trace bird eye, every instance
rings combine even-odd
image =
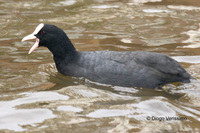
[[[42,31],[41,33],[42,35],[45,34],[45,31]]]

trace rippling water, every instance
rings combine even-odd
[[[170,0],[128,0],[124,1],[100,0],[83,0],[21,1],[8,0],[10,1],[0,1],[0,65],[0,132],[78,132],[109,132],[107,133],[125,132],[200,132],[199,124],[200,122],[200,56],[200,4],[198,0],[181,0],[174,2]],[[30,55],[26,54],[34,42],[20,42],[25,35],[32,33],[34,29],[39,23],[47,23],[54,24],[63,29],[68,35],[74,44],[78,51],[114,50],[117,51],[131,51],[140,50],[156,52],[168,54],[178,61],[196,80],[188,84],[172,84],[168,85],[169,90],[134,88],[128,88],[101,84],[93,82],[87,79],[64,76],[58,73],[54,65],[51,53],[45,48],[39,48]]]

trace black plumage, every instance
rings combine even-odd
[[[167,83],[176,82],[190,82],[191,76],[178,62],[166,55],[158,53],[141,51],[129,52],[105,51],[90,51],[80,52],[76,51],[76,50],[64,31],[55,26],[56,25],[43,24],[42,28],[34,35],[39,41],[39,46],[44,46],[48,48],[52,52],[55,63],[58,71],[64,75],[74,76],[79,77],[85,77],[97,82],[114,85],[128,87],[134,87],[155,88],[159,86]],[[28,40],[27,38],[23,40]]]

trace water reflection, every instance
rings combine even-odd
[[[179,62],[192,63],[196,63],[194,64],[200,63],[200,56],[174,56],[173,59],[177,60]]]
[[[84,109],[74,107],[69,105],[67,106],[58,106],[57,109],[59,111],[67,111],[78,112],[82,112],[83,110]]]
[[[127,115],[132,113],[132,111],[130,110],[123,110],[109,109],[111,110],[107,109],[98,109],[100,110],[95,110],[95,111],[90,113],[86,115],[87,117],[98,118],[108,117],[123,116],[127,116]]]
[[[40,123],[47,119],[54,118],[56,117],[50,110],[46,109],[23,109],[19,110],[11,109],[13,110],[6,108],[8,109],[7,112],[9,114],[4,114],[4,116],[0,116],[1,120],[0,121],[0,129],[6,129],[14,131],[23,131],[27,129],[23,129],[21,126],[25,125],[27,125],[36,123]],[[22,125],[20,126],[18,125]]]
[[[62,95],[55,92],[38,92],[32,93],[29,92],[25,93],[21,93],[18,95],[19,97],[23,96],[22,98],[14,99],[16,100],[5,101],[1,101],[0,104],[0,112],[1,110],[0,119],[0,129],[7,129],[17,131],[23,131],[27,129],[24,129],[20,126],[27,125],[36,123],[40,123],[47,119],[54,118],[56,117],[51,110],[47,108],[45,109],[38,108],[34,109],[20,109],[19,107],[25,104],[28,104],[40,102],[54,101],[57,100],[65,100],[70,98],[67,96]],[[5,98],[5,99],[10,97],[7,96],[3,97]]]

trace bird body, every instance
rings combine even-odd
[[[78,52],[73,45],[67,36],[62,30],[57,27],[53,25],[44,24],[40,24],[32,34],[25,37],[23,40],[36,39],[36,42],[33,47],[29,52],[30,54],[38,46],[44,46],[48,48],[52,52],[56,66],[58,71],[64,75],[79,77],[85,77],[97,82],[114,85],[128,87],[134,87],[155,88],[159,86],[167,83],[176,82],[190,82],[191,76],[178,62],[168,56],[164,54],[156,53],[152,52],[138,51],[123,52],[119,51],[90,51]]]
[[[155,88],[161,85],[172,82],[189,82],[190,76],[179,64],[179,63],[172,59],[168,56],[163,54],[148,52],[142,51],[128,52],[106,51],[98,51],[90,52],[77,52],[74,57],[73,62],[67,61],[67,59],[59,60],[54,58],[58,71],[64,75],[67,75],[79,77],[86,77],[97,82],[108,84],[120,86],[133,87],[131,86],[138,87],[151,88]]]

